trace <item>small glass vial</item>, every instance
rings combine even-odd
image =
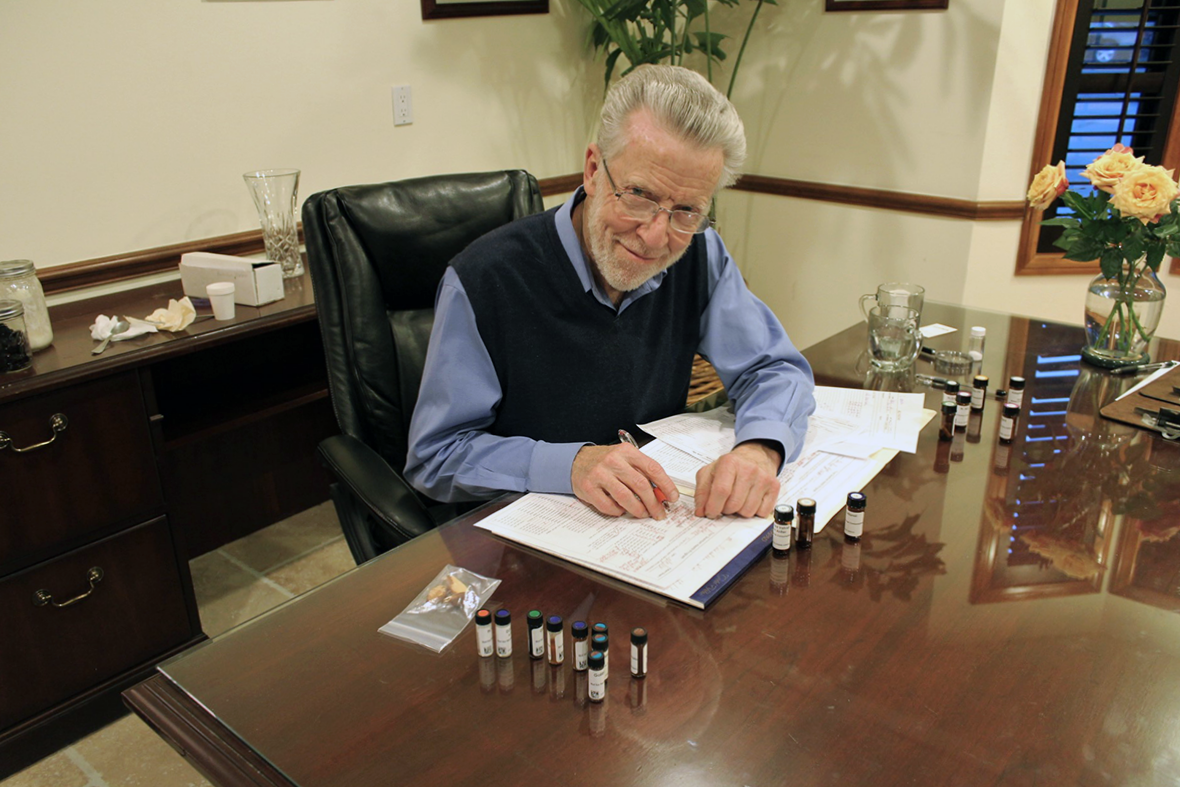
[[[47,348],[54,340],[47,306],[42,286],[36,276],[34,263],[28,260],[10,260],[0,262],[0,299],[13,299],[21,302],[24,308],[25,320],[30,349],[34,352]]]
[[[796,505],[798,527],[796,545],[799,549],[811,549],[814,531],[816,509],[816,500],[809,498],[800,498]]]
[[[1020,413],[1020,407],[1012,403],[1006,403],[1003,407],[999,428],[999,443],[1003,445],[1007,445],[1011,443],[1016,427],[1016,423]]]
[[[954,423],[955,431],[961,431],[966,429],[968,423],[972,398],[972,394],[968,391],[959,391],[957,395],[957,408]]]
[[[548,618],[546,622],[546,641],[548,657],[548,663],[552,665],[561,665],[564,661],[564,630],[563,621],[560,616],[554,615]]]
[[[597,651],[602,653],[604,657],[607,677],[609,677],[609,638],[607,634],[595,634],[591,637],[590,644],[591,651]]]
[[[597,703],[602,702],[606,695],[606,686],[607,674],[606,657],[604,653],[596,650],[590,652],[588,659],[589,678],[588,695],[590,702]]]
[[[943,390],[943,402],[946,403],[957,404],[957,395],[960,389],[960,383],[955,380],[948,380]]]
[[[0,301],[0,373],[20,371],[29,367],[32,361],[32,354],[24,318],[24,307],[21,301],[6,299]]]
[[[982,411],[984,408],[989,380],[988,376],[984,375],[976,375],[973,379],[973,383],[971,405],[972,410]]]
[[[589,629],[586,623],[582,621],[575,621],[571,626],[571,637],[573,641],[574,651],[574,670],[581,672],[588,669],[588,662],[587,662],[589,650],[588,643],[588,637]]]
[[[955,427],[955,419],[957,411],[957,404],[953,402],[949,402],[943,401],[941,409],[942,413],[939,432],[939,441],[949,442],[953,439]]]
[[[973,363],[977,363],[982,362],[984,355],[984,349],[986,338],[986,328],[981,326],[973,326],[970,331],[968,350],[968,354]]]
[[[630,668],[632,677],[637,678],[643,678],[647,675],[648,657],[648,633],[645,628],[637,627],[632,630],[630,638],[631,646]]]
[[[512,640],[511,617],[510,612],[506,609],[500,609],[494,615],[494,637],[496,649],[496,655],[501,658],[509,658],[512,654]]]
[[[1007,403],[1014,404],[1018,407],[1022,407],[1025,384],[1025,378],[1020,376],[1012,376],[1009,380]]]
[[[782,556],[789,554],[794,536],[793,532],[794,518],[794,508],[787,504],[776,505],[774,512],[774,521],[772,531],[772,549],[774,554]]]
[[[863,532],[863,524],[867,501],[866,496],[859,492],[851,492],[847,497],[844,531],[845,539],[858,542]]]
[[[489,657],[494,655],[494,647],[492,625],[492,615],[487,609],[482,609],[477,612],[475,617],[476,629],[477,652],[480,657]]]
[[[544,623],[542,615],[539,610],[531,610],[527,615],[526,622],[528,634],[529,653],[530,659],[540,659],[544,658],[545,652],[543,627]]]

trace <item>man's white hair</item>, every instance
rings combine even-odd
[[[732,103],[700,74],[687,68],[665,65],[642,65],[617,81],[607,93],[602,110],[598,142],[603,155],[608,158],[618,155],[627,144],[628,120],[635,111],[645,109],[651,112],[658,124],[686,142],[705,148],[719,148],[723,151],[724,165],[718,189],[729,187],[737,181],[746,157],[746,142],[743,123]]]

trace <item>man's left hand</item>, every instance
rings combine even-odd
[[[780,485],[777,475],[783,456],[773,444],[759,441],[751,441],[740,444],[728,453],[698,471],[696,479],[696,515],[713,518],[723,515],[734,514],[744,517],[769,517],[780,492]]]

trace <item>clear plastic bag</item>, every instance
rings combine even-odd
[[[500,584],[500,580],[482,576],[463,568],[447,565],[405,610],[379,629],[380,633],[421,645],[435,652],[440,652],[459,635]]]

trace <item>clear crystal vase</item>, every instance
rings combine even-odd
[[[1114,368],[1146,362],[1148,358],[1148,346],[1160,322],[1167,290],[1142,258],[1134,264],[1125,263],[1119,275],[1108,279],[1100,274],[1091,282],[1086,296],[1085,311],[1086,344],[1082,351],[1083,358],[1090,363],[1105,368]]]
[[[296,204],[300,169],[273,169],[245,173],[243,177],[249,189],[259,215],[267,258],[281,265],[284,279],[302,275],[304,271],[296,223]]]

